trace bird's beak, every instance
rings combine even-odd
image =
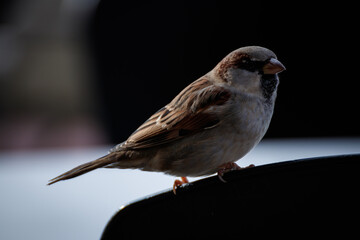
[[[264,74],[274,74],[279,73],[285,70],[286,70],[285,66],[278,60],[274,58],[272,58],[264,65],[263,69],[262,69]]]

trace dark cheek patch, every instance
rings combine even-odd
[[[276,74],[274,75],[269,75],[263,74],[261,80],[261,84],[263,95],[264,96],[266,100],[270,100],[278,84],[278,78]]]

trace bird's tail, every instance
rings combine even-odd
[[[109,154],[98,159],[78,166],[50,180],[49,181],[48,185],[54,184],[55,183],[59,181],[70,179],[86,173],[95,169],[103,167],[109,164],[114,163],[117,159],[117,158],[116,154],[112,153]]]

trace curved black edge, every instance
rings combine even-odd
[[[136,239],[145,237],[166,238],[205,238],[209,237],[238,238],[239,234],[255,237],[264,234],[277,236],[282,235],[292,237],[301,235],[305,236],[324,235],[337,233],[357,234],[357,220],[359,212],[360,154],[312,158],[275,163],[242,170],[230,172],[224,175],[225,183],[221,182],[217,176],[205,178],[179,188],[176,195],[171,191],[158,194],[130,204],[118,211],[107,224],[101,239]]]

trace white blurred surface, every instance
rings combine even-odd
[[[91,239],[99,239],[109,219],[122,205],[151,194],[171,188],[175,178],[159,173],[152,173],[133,170],[100,169],[71,180],[60,182],[51,186],[46,186],[48,180],[80,164],[94,159],[107,153],[109,148],[69,150],[56,150],[0,153],[0,239]],[[237,163],[242,166],[246,166],[252,163],[258,165],[301,158],[345,154],[360,153],[360,138],[344,139],[302,139],[264,140],[250,153]],[[189,181],[197,180],[193,178]]]

